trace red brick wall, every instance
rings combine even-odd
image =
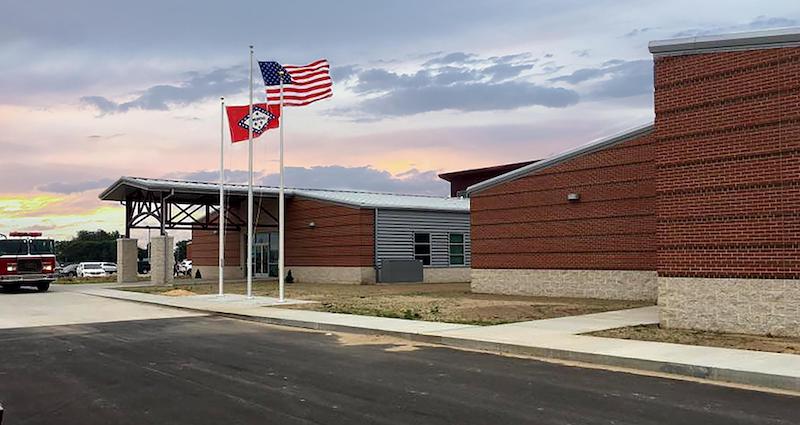
[[[655,211],[654,153],[652,135],[645,135],[596,152],[583,155],[516,180],[490,188],[471,196],[472,268],[579,269],[638,270],[655,270],[656,254],[655,234],[656,230]],[[580,193],[581,201],[574,203],[567,202],[567,193]]]
[[[194,266],[218,266],[219,240],[216,231],[208,230],[192,230],[191,257]],[[225,238],[225,266],[240,266],[240,234],[236,231],[226,231]]]
[[[287,200],[286,211],[286,266],[354,266],[371,267],[374,263],[374,211],[370,209],[361,209],[307,199],[293,198]],[[309,227],[310,222],[316,223],[314,228]]]
[[[655,58],[655,81],[658,242],[658,273],[663,276],[789,278],[800,278],[800,48],[778,48],[760,50]]]

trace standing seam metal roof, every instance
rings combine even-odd
[[[561,163],[576,157],[601,150],[619,143],[621,143],[646,134],[652,131],[654,127],[652,123],[648,123],[611,136],[599,139],[573,149],[569,150],[563,152],[542,160],[501,175],[470,186],[466,190],[467,197],[472,194],[506,182],[518,179],[532,173]]]
[[[439,197],[427,195],[400,194],[364,191],[294,188],[285,188],[285,194],[289,197],[295,196],[365,208],[409,209],[461,212],[469,213],[469,200],[465,198]],[[98,196],[103,200],[122,200],[113,194],[119,187],[127,185],[141,190],[162,191],[168,191],[172,190],[211,195],[220,193],[218,183],[133,177],[123,176]],[[261,196],[277,196],[280,188],[269,186],[253,186],[254,194]],[[247,185],[241,184],[225,184],[224,190],[229,194],[247,195]]]

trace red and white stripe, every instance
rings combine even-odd
[[[321,59],[305,66],[285,65],[284,68],[291,77],[293,83],[284,85],[283,89],[284,91],[283,98],[284,106],[303,106],[332,96],[332,81],[330,77],[330,65],[326,59]],[[266,91],[268,104],[280,104],[280,86],[269,86]]]

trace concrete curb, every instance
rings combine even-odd
[[[130,301],[183,310],[246,321],[332,332],[357,333],[355,334],[390,336],[412,341],[442,345],[450,347],[494,353],[518,355],[628,369],[632,372],[639,371],[652,372],[680,377],[686,377],[723,383],[744,385],[768,389],[800,393],[800,378],[789,376],[678,363],[665,362],[619,356],[504,343],[419,333],[384,330],[344,325],[323,323],[293,319],[264,317],[161,304],[153,301],[127,299]],[[118,300],[123,299],[100,294],[88,294]]]

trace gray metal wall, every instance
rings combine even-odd
[[[381,259],[413,259],[413,232],[431,233],[431,265],[425,267],[449,267],[449,233],[463,233],[465,241],[465,265],[456,267],[469,267],[471,263],[470,234],[470,217],[468,212],[460,213],[411,210],[389,210],[379,209],[377,213],[376,232],[376,255],[379,268]]]

